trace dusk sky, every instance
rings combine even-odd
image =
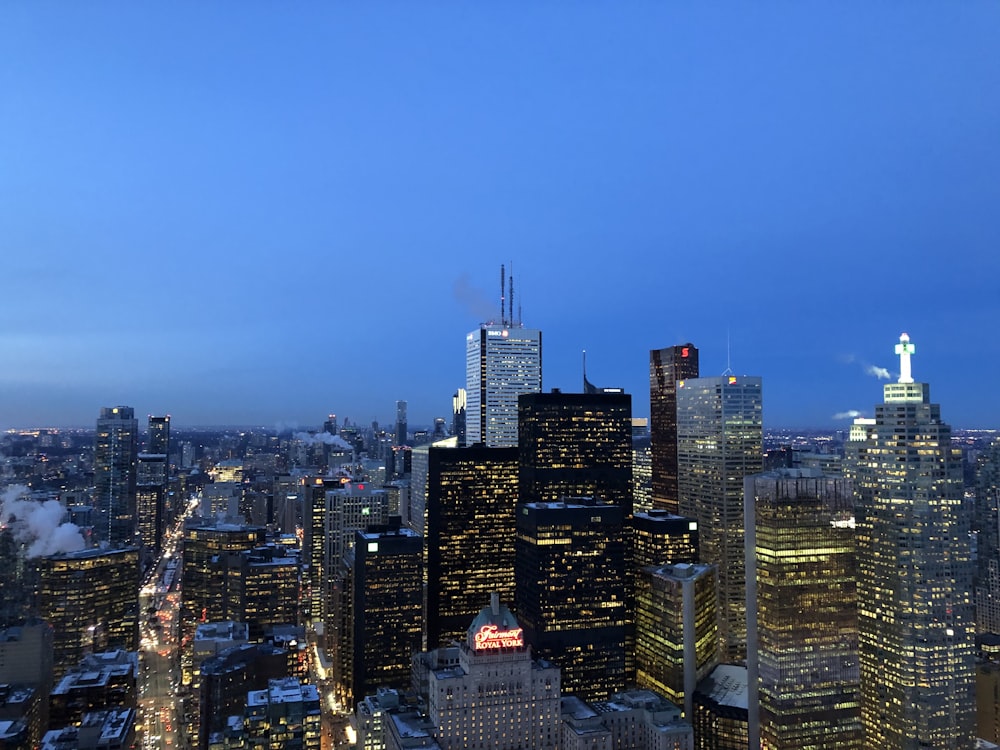
[[[701,349],[702,373],[763,376],[765,428],[847,426],[833,415],[855,409],[871,416],[883,384],[865,368],[899,369],[892,347],[904,330],[917,346],[912,368],[954,427],[1000,428],[1000,402],[991,383],[1000,363],[1000,3],[938,2],[136,3],[5,2],[0,13],[0,427],[94,425],[100,407],[125,403],[140,415],[170,413],[178,427],[211,424],[319,426],[331,411],[360,423],[393,421],[395,399],[407,399],[411,426],[449,414],[451,393],[464,384],[465,334],[499,311],[499,264],[512,266],[524,324],[543,330],[543,387],[579,391],[583,349],[593,383],[627,388],[637,417],[649,415],[648,350],[689,341]]]

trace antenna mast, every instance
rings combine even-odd
[[[504,264],[501,264],[500,279],[500,303],[501,325],[506,325],[504,318],[505,308],[505,299],[504,295],[506,283],[505,272],[505,268]]]
[[[508,318],[512,327],[514,324],[514,318],[513,314],[514,304],[514,278],[512,272],[509,278],[509,313]]]

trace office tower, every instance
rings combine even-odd
[[[395,524],[357,532],[353,553],[352,582],[352,659],[350,663],[350,706],[379,686],[402,688],[409,684],[412,656],[421,649],[423,625],[423,538],[411,530],[399,527],[397,518]]]
[[[294,677],[270,680],[266,689],[250,691],[247,696],[240,738],[248,748],[267,748],[271,750],[319,750],[321,742],[321,709],[319,693],[316,685],[304,684]]]
[[[458,446],[466,446],[466,420],[467,398],[466,390],[463,388],[458,388],[452,398],[453,411],[452,422],[452,435],[457,438],[457,442]]]
[[[524,503],[517,508],[515,551],[516,610],[527,640],[537,657],[552,661],[561,668],[563,690],[587,700],[605,699],[626,685],[626,638],[628,582],[626,578],[625,547],[623,536],[624,509],[619,505],[590,498],[575,498],[559,502]]]
[[[53,626],[54,673],[58,677],[75,664],[86,654],[117,648],[134,651],[138,644],[139,572],[137,547],[113,550],[90,549],[38,559],[39,582],[38,607],[39,616]]]
[[[714,566],[681,563],[673,565],[650,565],[642,569],[636,593],[636,645],[637,685],[657,691],[675,703],[684,706],[686,716],[691,718],[693,710],[693,695],[697,684],[712,671],[719,662],[718,620],[716,603],[717,587],[717,573]]]
[[[978,636],[989,634],[1000,636],[1000,511],[1000,441],[996,439],[983,456],[978,469],[976,489],[976,527],[978,531],[977,563],[975,589],[976,623]]]
[[[290,554],[290,550],[280,545],[269,544],[241,554],[241,565],[239,571],[243,584],[240,610],[232,612],[234,619],[247,623],[251,640],[262,640],[266,633],[281,625],[297,625],[301,620],[300,603],[301,589],[301,564],[297,556]]]
[[[367,483],[346,483],[339,489],[327,490],[326,495],[322,586],[320,594],[323,598],[322,613],[327,650],[334,662],[339,663],[350,656],[343,652],[349,642],[351,627],[349,616],[350,578],[346,561],[353,552],[357,532],[366,530],[369,526],[386,524],[389,518],[388,507],[388,493]]]
[[[635,571],[646,567],[698,562],[698,524],[692,519],[674,515],[662,510],[652,510],[647,512],[637,513],[632,518],[632,564]]]
[[[47,695],[53,683],[53,650],[54,636],[52,624],[33,617],[22,625],[11,627],[0,631],[0,684],[18,683],[40,688]]]
[[[466,360],[466,445],[482,443],[490,447],[504,447],[518,445],[518,397],[522,394],[540,392],[542,387],[542,331],[512,325],[485,324],[467,335]]]
[[[867,748],[972,748],[975,720],[974,679],[974,614],[971,601],[970,520],[963,506],[963,479],[960,449],[950,447],[950,427],[941,421],[940,406],[930,402],[929,385],[912,381],[910,357],[915,348],[904,333],[895,351],[900,355],[900,381],[884,385],[884,403],[876,405],[874,433],[861,450],[856,491],[859,633],[862,720]]]
[[[592,497],[619,505],[628,519],[632,512],[631,425],[631,396],[627,394],[568,394],[555,390],[550,393],[525,394],[519,398],[519,497],[522,502],[558,501],[565,497]]]
[[[652,468],[649,435],[636,435],[633,429],[632,441],[633,507],[634,512],[645,512],[653,509],[652,496]]]
[[[853,488],[849,479],[826,477],[816,470],[787,469],[745,478],[748,627],[749,715],[750,744],[771,750],[827,750],[861,748]]]
[[[200,750],[205,750],[217,746],[215,742],[228,724],[229,717],[236,715],[242,716],[245,710],[248,691],[266,689],[270,680],[287,678],[287,655],[284,650],[269,644],[246,644],[228,649],[204,661],[201,666],[201,686],[197,697],[198,709],[194,724],[186,729],[185,734],[192,745]]]
[[[403,400],[396,400],[395,446],[402,446],[407,445],[407,402]]]
[[[719,576],[720,606],[720,632],[726,658],[739,662],[746,657],[746,629],[743,482],[745,476],[760,473],[762,469],[762,382],[760,377],[720,376],[679,381],[676,392],[678,493],[680,513],[698,522],[700,562],[717,565]]]
[[[159,554],[166,523],[166,500],[168,481],[168,453],[141,453],[137,454],[136,473],[136,527],[139,543],[145,555],[151,557]],[[154,431],[153,419],[158,419],[150,417],[150,443],[161,444],[166,437],[163,432]],[[165,430],[169,430],[169,421],[167,421]]]
[[[95,482],[95,506],[99,516],[99,524],[95,531],[97,538],[113,547],[127,546],[134,542],[136,509],[136,468],[138,448],[138,430],[133,408],[124,406],[102,408],[96,426],[94,458]]]
[[[325,582],[329,580],[328,565],[325,557],[327,506],[326,492],[341,488],[340,480],[331,478],[313,477],[305,480],[304,534],[303,549],[307,566],[307,574],[305,580],[305,597],[308,603],[308,619],[314,624],[322,622],[329,595],[329,589]],[[276,487],[275,496],[280,492]]]
[[[748,750],[748,676],[746,667],[720,663],[709,675],[699,682],[694,694],[692,721],[694,726],[695,750]]]
[[[430,649],[463,638],[470,619],[493,592],[510,602],[514,600],[514,546],[515,508],[518,497],[518,448],[492,448],[479,445],[462,448],[430,447],[428,453],[425,542],[427,551],[427,644]]]
[[[650,351],[650,446],[652,470],[652,507],[678,513],[677,410],[677,381],[699,378],[698,348],[689,343]]]
[[[450,663],[438,669],[432,669],[420,691],[428,694],[428,714],[436,729],[435,738],[441,750],[461,750],[465,748],[495,748],[499,750],[515,750],[519,748],[554,749],[560,747],[561,731],[560,692],[560,671],[554,664],[534,660],[524,638],[522,627],[507,607],[500,604],[494,593],[489,604],[476,615],[459,643],[457,664]]]
[[[332,435],[338,435],[338,429],[337,416],[334,414],[330,414],[323,425],[323,432]]]
[[[205,524],[185,527],[181,589],[182,599],[179,619],[181,631],[185,636],[193,634],[197,623],[231,620],[243,621],[235,606],[242,598],[239,589],[241,582],[238,577],[224,574],[227,558],[263,545],[265,536],[265,528],[232,524]]]
[[[160,417],[154,416],[149,416],[148,421],[148,437],[147,452],[153,454],[162,454],[169,455],[170,450],[170,415]]]

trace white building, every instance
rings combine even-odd
[[[518,396],[524,393],[536,393],[542,390],[542,331],[511,325],[485,324],[467,335],[466,358],[466,444],[483,443],[491,447],[516,446],[518,441]]]
[[[521,627],[508,608],[499,604],[495,594],[491,605],[480,612],[469,629],[466,642],[460,644],[458,665],[429,670],[427,687],[429,719],[436,728],[436,739],[442,750],[458,750],[462,748],[491,748],[495,750],[526,748],[541,750],[559,748],[561,736],[560,670],[551,663],[533,660]]]

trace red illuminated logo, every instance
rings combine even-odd
[[[523,629],[500,630],[497,625],[489,624],[482,626],[474,635],[475,650],[509,648],[520,648],[524,647]]]
[[[689,348],[687,347],[682,347],[681,352],[681,357],[684,358],[688,358],[689,356]]]

